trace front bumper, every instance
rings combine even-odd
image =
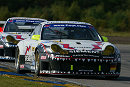
[[[86,75],[91,76],[119,76],[120,74],[120,70],[121,64],[118,60],[113,57],[105,58],[98,58],[94,57],[96,58],[82,57],[83,58],[77,57],[78,58],[74,57],[75,58],[71,57],[70,58],[64,57],[56,57],[54,58],[50,57],[45,60],[40,60],[40,74],[44,74],[61,75],[83,75],[88,76]]]
[[[14,60],[15,58],[15,50],[17,46],[18,45],[14,45],[4,44],[0,44],[1,48],[0,49],[0,59],[9,60]]]

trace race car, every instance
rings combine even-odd
[[[57,75],[69,75],[90,76],[102,76],[106,78],[118,78],[120,74],[121,62],[120,52],[116,46],[108,42],[106,41],[108,41],[107,37],[101,37],[100,35],[92,25],[88,23],[73,21],[46,21],[48,22],[43,22],[36,27],[31,36],[31,38],[26,39],[19,42],[17,46],[16,53],[15,65],[16,67],[17,73],[22,73],[23,71],[30,70],[36,74],[37,76],[42,74]]]
[[[7,18],[6,24],[3,20],[1,23],[5,23],[0,33],[0,59],[9,60],[14,60],[15,58],[15,50],[17,43],[21,40],[25,40],[23,39],[29,38],[29,36],[36,26],[40,24],[39,23],[46,21],[48,20],[36,18],[19,17],[13,17],[8,19]]]

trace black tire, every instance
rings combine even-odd
[[[16,53],[15,56],[15,61],[16,73],[23,73],[22,69],[21,71],[20,68],[20,60],[19,49],[17,47],[15,53]]]
[[[40,70],[40,62],[39,57],[39,53],[40,52],[36,51],[35,58],[35,76],[39,76]]]

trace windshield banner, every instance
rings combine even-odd
[[[9,20],[8,23],[12,22],[15,23],[23,22],[26,23],[24,22],[33,23],[38,23],[43,21],[37,20]]]
[[[90,25],[86,25],[76,24],[48,24],[44,26],[45,28],[52,27],[75,27],[88,28],[90,27]]]

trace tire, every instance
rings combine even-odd
[[[21,71],[20,68],[20,59],[19,50],[20,49],[16,48],[15,61],[16,73],[23,73],[22,69]]]
[[[40,70],[40,62],[39,57],[39,53],[40,52],[36,51],[35,58],[35,76],[39,76]]]

